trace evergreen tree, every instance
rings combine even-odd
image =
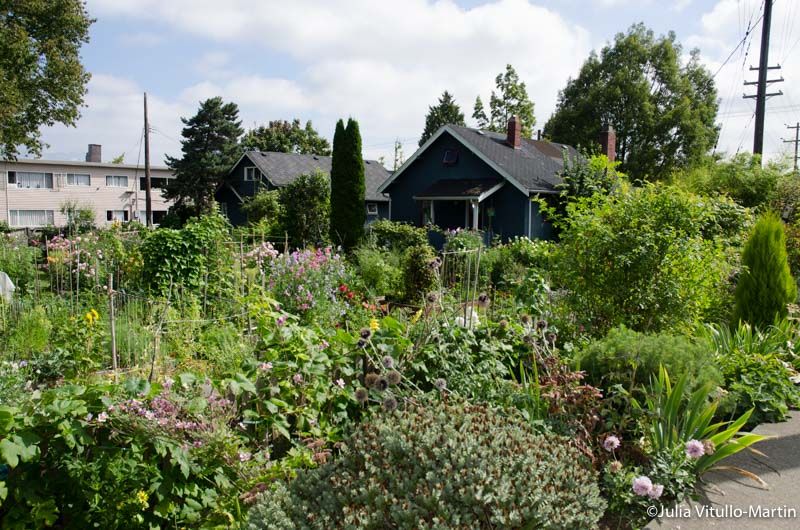
[[[795,302],[797,295],[797,286],[791,275],[788,263],[783,223],[775,213],[767,212],[757,222],[742,254],[742,263],[744,267],[735,292],[736,304],[734,315],[734,324],[743,321],[762,328],[773,324],[776,316],[785,317],[787,313],[787,304]]]
[[[420,147],[441,127],[448,124],[452,124],[461,126],[465,126],[464,115],[451,94],[446,90],[439,99],[438,103],[434,106],[430,106],[425,121],[425,127],[419,142]]]
[[[238,106],[234,103],[224,103],[221,97],[215,97],[202,102],[196,115],[189,119],[182,118],[183,125],[182,158],[166,157],[167,166],[175,173],[175,178],[169,180],[164,192],[166,198],[175,201],[175,211],[185,212],[184,215],[197,215],[209,208],[213,200],[215,191],[224,180],[239,155],[238,139],[243,133],[238,116]]]
[[[251,150],[271,152],[310,154],[325,156],[330,156],[331,151],[329,142],[314,129],[310,120],[306,122],[305,127],[301,127],[300,119],[295,119],[291,122],[283,120],[270,121],[268,126],[260,126],[247,132],[241,142],[242,150]]]
[[[364,225],[366,221],[364,164],[361,151],[362,146],[358,123],[350,117],[345,128],[341,119],[337,124],[334,139],[331,175],[331,207],[330,226],[331,240],[349,250],[358,244],[364,235]]]
[[[495,79],[496,91],[492,91],[490,98],[490,114],[488,119],[480,96],[476,100],[473,115],[479,128],[502,133],[506,132],[508,122],[512,116],[517,116],[521,122],[522,137],[531,137],[536,120],[534,114],[534,104],[529,98],[525,83],[520,81],[519,77],[512,65],[508,64],[505,71],[497,75]]]
[[[476,124],[479,129],[487,129],[490,127],[490,123],[485,111],[484,105],[479,95],[478,97],[477,95],[473,110],[472,118],[476,120]]]

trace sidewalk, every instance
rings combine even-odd
[[[704,475],[700,499],[681,504],[667,518],[654,520],[645,528],[650,529],[662,528],[687,530],[716,528],[733,529],[800,529],[800,411],[792,411],[790,419],[784,423],[759,425],[753,432],[774,437],[752,446],[767,457],[758,456],[745,450],[721,462],[720,466],[736,466],[756,474],[767,483],[767,490],[753,480],[731,471],[713,471]],[[699,514],[705,510],[706,516]],[[769,509],[774,517],[769,517]]]

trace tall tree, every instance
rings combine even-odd
[[[331,152],[330,143],[315,130],[311,121],[307,121],[303,128],[299,119],[295,119],[291,122],[283,120],[270,121],[268,126],[260,126],[247,132],[241,141],[241,145],[244,150],[253,150],[271,152],[310,154],[325,156],[330,156]]]
[[[480,95],[476,99],[473,114],[479,128],[497,132],[506,132],[508,122],[512,116],[518,116],[521,121],[521,132],[524,137],[531,137],[536,120],[534,114],[534,104],[529,98],[525,83],[520,81],[518,74],[511,64],[507,64],[504,72],[497,75],[495,79],[496,91],[492,91],[490,98],[490,113],[487,117]]]
[[[215,191],[222,182],[239,155],[238,139],[243,133],[238,115],[238,106],[234,103],[224,103],[221,97],[214,97],[202,102],[196,115],[189,119],[182,118],[184,126],[182,133],[182,158],[166,157],[167,166],[175,173],[175,179],[170,179],[164,192],[165,198],[175,200],[175,210],[189,213],[195,215],[207,210],[212,203]]]
[[[448,124],[452,124],[461,126],[465,125],[464,115],[452,96],[448,91],[444,91],[436,105],[430,106],[425,120],[425,127],[419,142],[420,147],[441,127]]]
[[[40,128],[58,123],[74,125],[79,116],[79,110],[86,92],[86,85],[90,77],[80,62],[80,47],[89,40],[89,27],[94,21],[88,17],[83,0],[13,0],[0,7],[0,159],[14,158],[22,146],[31,154],[40,154],[42,147]]]
[[[658,38],[642,24],[636,24],[625,33],[617,34],[613,43],[606,45],[598,55],[593,51],[582,67],[577,78],[571,79],[559,94],[556,111],[545,126],[545,134],[557,142],[588,147],[595,144],[602,124],[610,124],[616,129],[617,157],[622,163],[620,169],[635,179],[661,179],[677,168],[690,166],[700,160],[715,144],[718,134],[715,119],[718,108],[717,93],[712,75],[701,65],[698,50],[693,50],[686,64],[681,64],[682,49],[673,32]]]
[[[329,177],[318,170],[312,173],[301,175],[279,190],[281,225],[286,231],[293,244],[298,247],[303,247],[309,244],[320,245],[325,243],[329,232],[330,212],[330,198],[331,186]]]
[[[364,225],[366,221],[365,198],[365,184],[364,163],[362,157],[362,145],[358,122],[350,118],[345,128],[341,119],[337,124],[334,136],[333,155],[331,171],[331,204],[330,227],[331,240],[349,250],[358,244],[364,235]]]

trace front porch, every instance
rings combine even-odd
[[[420,207],[422,225],[433,224],[443,229],[452,230],[460,228],[478,231],[483,231],[490,235],[492,231],[492,220],[494,216],[494,206],[490,197],[504,186],[505,181],[494,179],[446,179],[437,181],[427,189],[413,197]]]

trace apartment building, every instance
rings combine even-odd
[[[132,220],[145,221],[145,178],[143,165],[102,163],[102,146],[90,143],[85,162],[71,161],[23,160],[0,162],[0,220],[6,221],[11,227],[34,228],[51,225],[62,226],[67,223],[67,216],[61,211],[66,204],[75,203],[82,208],[88,208],[94,211],[95,223],[99,226],[116,221],[126,222]],[[151,168],[153,223],[158,224],[169,208],[170,202],[164,199],[161,190],[169,179],[174,177],[168,168],[160,166]]]

